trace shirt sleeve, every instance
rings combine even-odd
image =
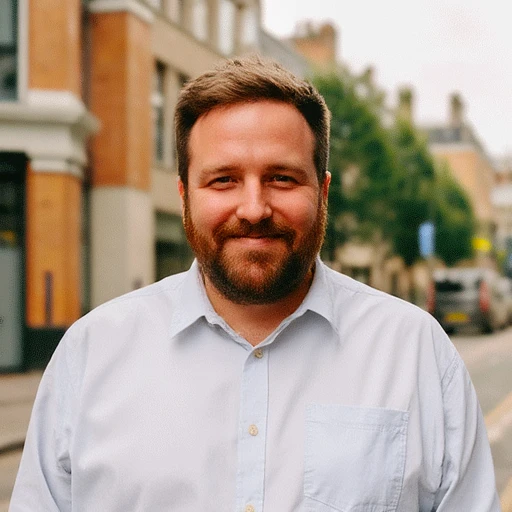
[[[71,475],[69,451],[70,427],[74,404],[73,398],[75,386],[73,371],[70,367],[70,350],[66,343],[68,334],[60,342],[41,380],[32,411],[23,452],[10,503],[9,512],[31,512],[38,510],[49,512],[60,511],[71,511]]]
[[[501,508],[496,488],[494,468],[483,415],[469,374],[459,355],[455,353],[452,361],[442,380],[445,445],[441,484],[437,492],[433,510],[440,512],[464,511],[469,512],[500,512]]]

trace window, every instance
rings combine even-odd
[[[164,65],[157,61],[155,68],[152,99],[153,119],[154,154],[154,160],[161,162],[165,159],[165,118],[164,114],[165,100],[165,69]]]
[[[191,30],[194,36],[198,39],[204,41],[208,38],[208,12],[206,0],[192,0],[192,23]]]
[[[236,5],[230,0],[220,0],[219,7],[219,50],[225,55],[231,55],[235,50]]]
[[[17,20],[18,20],[17,13],[18,7],[17,0],[0,0],[0,101],[12,101],[17,99],[17,56],[18,46],[17,41],[18,37]]]

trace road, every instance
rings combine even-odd
[[[512,512],[512,326],[507,329],[490,335],[483,335],[467,332],[452,336],[452,340],[464,360],[473,381],[486,421],[495,467],[497,487],[501,498],[503,512]]]
[[[477,392],[486,420],[495,466],[497,485],[502,504],[503,512],[512,512],[512,326],[506,330],[489,335],[481,335],[469,332],[453,335],[452,339],[468,368]],[[0,456],[0,512],[7,512],[8,501],[19,462],[20,452],[16,451]]]

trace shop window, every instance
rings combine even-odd
[[[187,270],[192,262],[194,257],[185,235],[181,218],[182,217],[161,212],[156,212],[156,231],[155,235],[156,241],[155,247],[156,251],[156,256],[155,260],[156,266],[155,272],[156,280],[162,279],[170,275],[178,273]]]
[[[18,10],[18,4],[17,0],[0,0],[0,101],[13,101],[17,99],[17,78],[18,56],[18,18],[17,14]]]

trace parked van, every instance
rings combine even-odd
[[[471,267],[473,268],[459,268],[439,269],[434,272],[432,285],[428,299],[428,310],[439,322],[447,333],[451,333],[460,327],[469,325],[478,327],[481,331],[489,333],[508,325],[509,317],[508,303],[500,275],[492,269]]]

